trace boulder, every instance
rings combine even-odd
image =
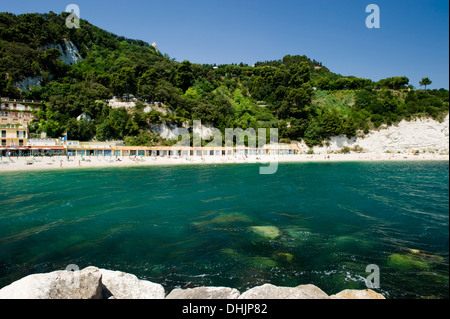
[[[136,276],[122,272],[100,269],[102,275],[103,291],[104,298],[123,299],[165,299],[165,291],[163,286],[149,281],[139,280]]]
[[[273,226],[253,226],[249,228],[256,234],[261,237],[267,238],[271,240],[278,238],[280,235],[280,231],[277,227]]]
[[[0,299],[102,299],[102,275],[97,267],[89,267],[79,271],[57,271],[46,274],[40,274],[30,275],[17,281],[6,287],[0,290]]]
[[[240,292],[236,289],[221,287],[201,287],[197,288],[183,290],[181,289],[174,289],[165,299],[236,299],[240,296]]]
[[[370,289],[365,289],[367,290],[345,290],[335,295],[330,296],[331,299],[386,299],[384,296]]]
[[[279,287],[269,284],[253,288],[242,294],[236,289],[221,287],[202,287],[191,289],[174,289],[166,298],[163,286],[144,280],[139,280],[136,276],[122,272],[89,267],[79,271],[56,271],[51,273],[31,275],[21,279],[0,290],[0,299],[120,299],[195,299],[200,300],[214,299],[218,300],[235,299],[386,299],[383,295],[369,289],[363,290],[345,290],[335,295],[329,296],[319,288],[313,285],[302,285],[294,288],[286,287]]]
[[[329,299],[329,296],[319,288],[313,285],[302,285],[294,288],[284,287],[279,287],[269,284],[264,284],[266,285],[256,287],[249,290],[242,294],[238,299]]]

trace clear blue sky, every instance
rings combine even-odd
[[[108,1],[104,0],[32,0],[2,1],[0,11],[7,11],[15,14],[37,12],[42,13],[52,11],[60,14],[70,2],[80,6],[81,17],[102,28],[119,35],[158,44],[160,51],[179,61],[188,60],[194,63],[226,64],[243,62],[251,65],[258,61],[277,60],[288,54],[301,54],[320,61],[334,72],[344,75],[353,75],[374,80],[394,76],[407,76],[414,87],[419,87],[420,79],[427,76],[433,80],[432,88],[449,88],[449,0],[341,0],[149,0]],[[380,7],[381,29],[366,29],[365,21],[368,14],[364,9],[372,2]]]

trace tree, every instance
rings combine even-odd
[[[310,148],[321,143],[322,141],[322,137],[321,139],[322,132],[321,128],[317,122],[311,122],[306,131],[305,132],[305,142]]]
[[[338,113],[335,109],[331,109],[333,110],[326,110],[322,115],[321,123],[322,132],[322,136],[326,138],[332,137],[333,136],[337,136],[341,135],[343,126],[343,122]]]
[[[114,94],[118,97],[122,97],[126,93],[128,97],[130,94],[135,94],[137,89],[137,80],[135,76],[135,72],[132,68],[128,67],[123,67],[119,73],[114,73],[111,77],[111,89]]]
[[[194,79],[192,67],[192,65],[189,61],[185,60],[179,66],[176,72],[175,78],[175,82],[177,86],[183,90],[183,93],[186,92],[191,85]]]
[[[303,62],[298,65],[292,65],[290,68],[291,79],[289,83],[291,87],[298,88],[309,81],[310,79],[310,68],[307,62]]]
[[[377,81],[378,86],[390,89],[397,90],[401,89],[409,84],[409,78],[405,77],[393,77],[389,78],[383,79],[378,82]]]
[[[343,122],[342,130],[342,134],[345,134],[348,139],[349,137],[349,139],[357,135],[357,125],[355,119],[352,117],[347,117]]]
[[[424,78],[419,82],[420,86],[425,86],[425,90],[427,90],[427,86],[431,85],[432,83],[432,81],[427,77]]]

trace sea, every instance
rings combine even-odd
[[[132,273],[141,279],[162,284],[167,293],[176,288],[190,288],[202,286],[221,286],[235,288],[242,292],[253,287],[268,283],[279,286],[294,287],[304,284],[314,284],[330,295],[346,289],[365,289],[369,287],[391,299],[449,298],[449,161],[429,161],[384,162],[338,162],[280,163],[275,175],[260,175],[260,164],[191,165],[20,172],[0,173],[0,288],[28,275],[66,269],[71,264],[82,269],[89,266]]]

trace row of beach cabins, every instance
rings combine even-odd
[[[52,143],[53,145],[0,148],[0,155],[11,157],[46,156],[91,157],[91,156],[100,157],[166,157],[175,158],[232,156],[243,157],[253,156],[288,155],[295,155],[299,154],[299,150],[293,145],[285,144],[271,145],[267,145],[262,148],[234,147],[167,147],[163,146],[147,147],[126,146],[118,145],[121,142],[86,142],[70,141],[63,145],[56,145],[56,143]]]

